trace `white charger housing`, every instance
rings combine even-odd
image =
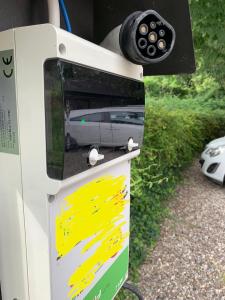
[[[110,147],[105,144],[89,145],[80,143],[80,153],[89,146],[105,151],[107,160],[96,166],[83,169],[61,179],[48,176],[48,165],[46,151],[46,96],[47,98],[44,64],[50,60],[90,68],[99,72],[136,85],[142,91],[143,67],[131,63],[121,56],[48,24],[13,29],[0,33],[0,54],[1,58],[0,97],[1,126],[0,131],[0,164],[1,168],[0,189],[0,281],[3,300],[37,300],[92,299],[108,292],[104,288],[106,276],[119,257],[123,254],[124,273],[117,278],[110,294],[105,294],[102,299],[107,300],[114,297],[127,277],[129,234],[130,161],[140,153],[137,141],[133,140],[134,150],[121,149],[126,145],[114,144]],[[109,222],[113,222],[113,227],[105,231],[105,236],[101,238],[102,229],[96,225],[102,223],[100,218],[95,221],[88,214],[91,208],[88,193],[78,201],[78,194],[88,190],[88,184],[93,190],[92,197],[103,197],[105,192],[106,200],[95,205],[107,215],[103,203],[117,195],[124,195],[119,198],[122,209],[118,209],[118,215],[104,221],[101,226],[109,226]],[[143,123],[143,102],[135,112],[135,105],[127,103],[123,95],[119,98],[126,102],[122,108],[117,104],[112,108],[98,106],[104,116],[119,118],[114,112],[123,111],[122,117],[129,120],[125,127],[132,131]],[[113,229],[115,229],[116,243],[121,240],[113,257],[108,258],[105,251],[103,261],[94,260],[95,254]],[[81,228],[84,223],[67,227],[68,223],[78,215],[72,215],[65,221],[65,215],[77,207],[77,202],[87,202],[87,227],[84,233]],[[120,123],[101,122],[113,137],[112,129],[119,134]],[[99,181],[107,190],[102,194],[97,185]],[[83,239],[76,244],[76,237],[81,230]],[[86,270],[81,282],[76,281],[78,274],[84,274],[82,270]],[[140,124],[132,124],[135,113]],[[140,138],[143,138],[143,125],[138,132]],[[108,153],[117,153],[118,147],[121,154],[111,157]],[[90,272],[89,263],[94,265],[95,272]],[[81,122],[82,126],[87,125],[88,121],[83,118]],[[132,134],[126,141],[131,146]],[[77,164],[72,157],[69,165]],[[95,227],[95,232],[88,231],[91,226]],[[76,156],[77,147],[71,153]],[[118,183],[118,189],[113,189]],[[83,99],[81,94],[78,98]],[[91,274],[92,279],[87,274]]]

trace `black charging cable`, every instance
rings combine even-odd
[[[135,286],[126,282],[125,284],[124,282],[123,288],[130,291],[132,293],[137,296],[139,300],[144,300],[144,298],[139,291]]]

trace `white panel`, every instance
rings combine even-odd
[[[28,293],[27,273],[26,256],[25,231],[24,224],[24,210],[22,197],[21,170],[20,159],[19,155],[0,153],[0,215],[0,278],[3,300],[20,299],[29,300]],[[5,32],[0,33],[0,51],[14,49],[14,30],[10,30]],[[14,70],[14,71],[16,75],[16,70]]]
[[[143,74],[143,70],[142,66],[136,65],[131,63],[122,56],[90,42],[89,42],[63,30],[57,29],[58,37],[57,35],[59,45],[62,44],[66,47],[66,51],[63,53],[58,52],[58,56],[66,59],[72,61],[89,66],[97,68],[113,73],[138,80],[142,80]]]
[[[110,175],[116,178],[122,176],[126,178],[125,182],[127,195],[126,194],[126,199],[130,199],[130,165],[127,161],[110,168],[106,169],[84,179],[77,184],[69,186],[62,187],[62,189],[56,196],[52,198],[49,205],[50,215],[51,251],[51,266],[52,288],[52,298],[55,300],[70,299],[68,295],[71,289],[68,285],[69,278],[77,269],[82,263],[92,256],[96,250],[98,243],[85,253],[82,255],[82,250],[89,240],[85,240],[73,248],[66,256],[61,259],[57,259],[56,242],[56,235],[55,226],[56,218],[60,215],[61,211],[65,205],[65,198],[87,184],[99,178]],[[98,281],[112,265],[129,243],[129,237],[127,237],[122,249],[118,252],[116,256],[107,261],[96,274],[95,278],[91,285],[86,288],[80,295],[75,298],[78,300],[82,300],[92,289]],[[123,227],[123,232],[128,233],[129,231],[130,205],[127,204],[123,213],[124,216],[121,222],[127,222]],[[77,228],[78,232],[82,228]],[[98,220],[99,224],[102,220]],[[103,300],[109,300],[108,298]]]
[[[42,25],[15,29],[18,104],[19,135],[22,171],[23,197],[24,204],[28,271],[30,300],[55,300],[51,295],[50,276],[51,278],[50,261],[50,245],[49,218],[48,195],[54,195],[58,193],[64,185],[64,182],[53,180],[47,177],[46,164],[45,116],[43,64],[47,58],[59,57],[67,60],[84,64],[120,75],[140,80],[142,71],[141,67],[129,63],[122,57],[100,47],[85,41],[62,30],[54,28],[51,24]],[[124,157],[93,169],[72,178],[65,182],[68,187],[79,181],[79,185],[86,181],[88,177],[99,171],[115,165],[118,170],[118,174],[121,167],[119,164],[130,159],[140,153],[137,151]],[[64,43],[66,49],[65,53],[59,53],[59,43]],[[22,296],[20,300],[25,300]]]
[[[0,187],[0,215],[1,213],[0,222],[0,278],[2,289],[3,300],[20,299],[28,300],[27,272],[26,265],[26,249],[25,240],[24,217],[20,170],[20,165],[19,156],[0,153],[0,166],[1,170]]]
[[[51,300],[49,264],[48,222],[48,211],[46,187],[49,181],[46,172],[45,130],[44,92],[43,73],[43,64],[46,58],[56,55],[56,38],[55,31],[49,26],[42,33],[36,25],[32,31],[28,28],[15,30],[16,52],[17,75],[18,97],[19,122],[20,126],[21,157],[22,169],[23,196],[25,208],[25,222],[27,241],[27,251],[28,269],[30,300]]]

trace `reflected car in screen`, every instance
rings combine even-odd
[[[132,138],[137,144],[142,144],[144,120],[144,106],[138,106],[132,107],[114,107],[97,109],[83,110],[71,110],[66,120],[66,124],[65,128],[66,132],[66,146],[68,151],[71,147],[88,146],[118,147],[126,147],[130,138]]]

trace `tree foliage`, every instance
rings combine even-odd
[[[194,43],[196,56],[197,68],[196,73],[192,75],[170,76],[160,76],[160,81],[158,77],[146,77],[145,81],[147,91],[151,97],[155,97],[162,95],[175,95],[181,98],[188,97],[204,98],[205,100],[212,99],[225,98],[225,31],[225,0],[190,0],[191,13],[192,17]]]
[[[201,62],[200,69],[205,71],[212,75],[215,79],[219,81],[222,87],[225,88],[225,67],[224,65],[225,59],[225,0],[190,0],[193,23],[194,40],[196,51],[197,57]]]

